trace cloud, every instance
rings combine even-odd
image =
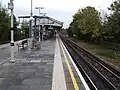
[[[67,27],[68,27],[69,24],[72,19],[72,16],[76,13],[79,8],[88,6],[92,6],[96,8],[96,9],[100,11],[100,10],[105,9],[103,10],[107,10],[107,7],[109,7],[113,0],[98,0],[100,1],[96,0],[33,0],[33,10],[34,14],[37,14],[38,12],[39,11],[35,10],[36,5],[37,6],[41,7],[39,6],[45,7],[45,9],[41,11],[47,13],[47,15],[59,20],[63,22],[64,22],[64,26]],[[15,7],[15,11],[14,11],[17,16],[22,15],[30,15],[30,6],[31,2],[30,1],[32,0],[14,0]],[[7,4],[10,0],[0,0],[1,1],[2,1],[3,4],[7,5]]]

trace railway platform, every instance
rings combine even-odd
[[[89,88],[85,81],[74,62],[68,52],[58,35],[57,34],[56,38],[51,38],[53,39],[47,40],[42,42],[42,46],[40,50],[25,50],[20,52],[16,52],[15,58],[16,62],[14,63],[9,63],[9,61],[5,62],[4,63],[0,65],[0,90],[89,90]],[[1,47],[0,49],[2,49]],[[1,51],[0,53],[2,53]]]

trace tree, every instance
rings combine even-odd
[[[21,34],[22,38],[28,38],[29,36],[29,26],[27,21],[22,21],[21,30]]]
[[[9,38],[10,34],[10,17],[7,9],[0,4],[0,42],[2,42],[10,40]]]
[[[70,27],[72,29],[73,35],[74,33],[77,37],[81,38],[79,37],[84,37],[84,39],[91,41],[92,39],[97,37],[98,36],[99,36],[101,24],[100,19],[99,12],[93,7],[87,6],[89,7],[83,8],[79,10],[78,11],[73,17],[73,21],[71,22]]]
[[[112,13],[108,18],[108,20],[105,26],[106,28],[106,32],[108,33],[108,37],[107,40],[114,42],[119,42],[120,44],[120,0],[118,0],[114,1],[111,5],[110,8],[108,8]]]
[[[73,37],[73,34],[71,28],[70,27],[66,29],[67,33],[69,37]]]
[[[20,39],[20,30],[17,28],[18,24],[17,20],[14,14],[13,16],[13,20],[14,32],[14,39],[15,41]]]

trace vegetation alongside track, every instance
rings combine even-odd
[[[116,0],[110,5],[111,6],[107,9],[111,12],[110,15],[102,15],[102,13],[96,10],[94,7],[88,6],[84,8],[79,9],[77,13],[73,16],[73,21],[70,23],[69,28],[66,29],[67,32],[69,37],[75,37],[73,38],[79,41],[83,41],[78,43],[84,47],[89,50],[96,55],[101,58],[101,57],[106,61],[113,63],[114,66],[119,66],[120,68],[120,8],[120,0]]]
[[[103,41],[107,41],[111,42],[120,43],[120,12],[119,14],[120,10],[120,2],[119,0],[115,0],[113,4],[111,4],[110,8],[107,9],[112,13],[109,15],[102,15],[100,11],[99,13],[94,7],[88,6],[84,8],[78,10],[78,12],[73,16],[73,20],[70,25],[68,29],[67,30],[69,36],[71,37],[73,36],[77,38],[77,39],[81,39],[86,41],[89,42],[93,42],[98,43],[102,40]]]
[[[72,39],[73,40],[79,45],[90,51],[92,53],[105,61],[106,61],[113,66],[114,66],[120,69],[120,51],[112,50],[114,49],[109,49],[103,46],[90,43],[87,43],[86,41],[86,43],[83,41]]]
[[[6,43],[10,42],[10,36],[11,38],[10,33],[10,13],[9,13],[7,8],[2,5],[2,3],[0,3],[0,44]],[[14,33],[15,41],[18,40],[23,39],[28,37],[28,30],[29,28],[27,22],[23,22],[23,25],[22,23],[21,28],[17,28],[18,24],[17,20],[14,14]]]

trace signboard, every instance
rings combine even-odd
[[[12,3],[8,3],[8,9],[14,9],[14,4]]]

